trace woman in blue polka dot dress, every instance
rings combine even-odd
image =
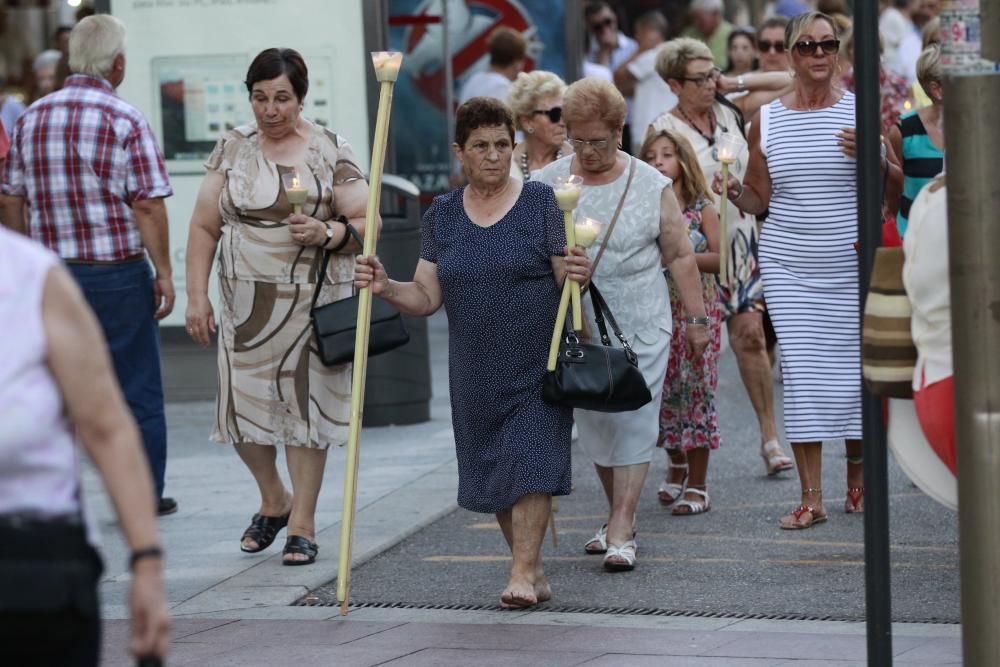
[[[372,284],[373,293],[409,315],[426,317],[444,305],[448,314],[450,390],[459,473],[458,505],[472,511],[495,514],[514,558],[510,579],[500,598],[503,608],[524,608],[552,598],[539,557],[553,495],[567,495],[571,488],[570,442],[573,411],[542,402],[541,387],[563,279],[586,283],[591,265],[583,249],[567,249],[562,215],[550,186],[534,182],[523,183],[509,177],[514,134],[513,119],[506,105],[491,98],[473,98],[457,110],[454,150],[470,185],[437,197],[423,218],[421,259],[412,282],[402,283],[389,279],[377,258],[358,257],[355,278],[359,288]]]

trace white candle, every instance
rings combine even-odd
[[[402,61],[402,53],[398,52],[392,52],[382,51],[380,52],[372,52],[371,55],[377,79],[380,82],[393,82],[397,80]]]
[[[576,243],[579,247],[588,248],[592,246],[600,232],[603,226],[601,223],[593,219],[584,217],[575,223],[575,231]]]

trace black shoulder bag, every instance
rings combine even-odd
[[[325,250],[321,268],[312,299],[311,314],[314,334],[319,356],[324,365],[333,366],[353,362],[359,299],[356,293],[350,297],[317,307],[316,303],[325,280],[326,273],[332,252]],[[410,338],[400,313],[388,303],[373,296],[372,301],[368,356],[383,354],[406,344]],[[361,237],[351,225],[347,224],[348,232],[361,244]]]
[[[602,412],[620,412],[636,410],[650,402],[652,398],[643,376],[638,367],[638,359],[621,330],[603,297],[592,279],[589,289],[601,341],[600,345],[581,342],[576,333],[571,330],[567,321],[567,333],[560,347],[555,370],[546,373],[543,380],[542,397],[547,403]],[[636,159],[632,157],[629,175],[622,195],[592,267],[595,272],[617,222],[636,169]],[[621,349],[613,347],[605,322],[605,316],[621,345]]]

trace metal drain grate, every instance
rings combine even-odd
[[[545,604],[539,607],[518,611],[543,612],[676,617],[745,620],[817,621],[863,622],[865,618],[857,618],[803,614],[779,614],[720,612],[705,612],[648,608],[562,606]],[[359,602],[348,605],[350,610],[371,609],[436,610],[461,611],[503,611],[499,605],[445,604],[417,604],[401,602]],[[340,605],[335,601],[311,595],[307,595],[295,602],[292,606],[316,607],[335,607]],[[896,621],[902,623],[942,624],[955,625],[955,621],[937,618]]]

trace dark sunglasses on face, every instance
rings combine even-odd
[[[538,109],[533,110],[532,115],[545,114],[552,123],[559,123],[561,119],[562,109],[559,105],[546,110]]]
[[[784,43],[781,41],[774,41],[760,40],[758,43],[758,48],[760,52],[765,53],[772,51],[772,50],[777,53],[784,53],[785,49]]]
[[[612,26],[615,22],[613,18],[608,17],[604,19],[596,22],[590,25],[591,30],[596,33],[599,33],[608,28]]]
[[[839,51],[840,41],[836,39],[830,39],[817,42],[807,40],[798,42],[793,46],[800,57],[808,57],[817,53],[817,47],[821,50],[823,55],[833,55]]]

